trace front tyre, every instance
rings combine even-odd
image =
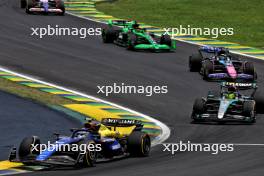
[[[191,114],[192,118],[192,120],[195,122],[203,120],[196,117],[199,116],[205,112],[206,110],[206,105],[204,99],[200,98],[197,98],[194,103],[193,107],[192,116]]]
[[[246,101],[245,103],[244,101],[243,108],[243,115],[250,118],[250,122],[253,123],[255,123],[256,119],[255,118],[255,114],[256,110],[255,112],[256,108],[255,101]]]
[[[259,88],[256,93],[254,97],[256,104],[256,112],[259,114],[264,114],[264,107],[263,109],[264,105],[264,94],[263,94],[264,92]]]
[[[36,148],[39,149],[35,151],[35,149],[33,152],[33,146],[40,145],[40,140],[38,136],[30,136],[32,137],[28,137],[24,138],[20,144],[18,152],[19,159],[21,160],[25,160],[28,156],[33,155],[38,155],[40,152],[40,148]]]
[[[252,75],[253,76],[253,80],[257,79],[255,68],[253,63],[251,62],[246,62],[244,66],[244,73],[250,75]]]
[[[21,0],[20,2],[20,6],[22,9],[26,8],[27,4],[27,1],[25,0]]]
[[[26,12],[27,14],[31,14],[33,13],[29,10],[32,8],[33,8],[33,0],[27,0],[26,5]]]
[[[107,26],[107,27],[102,30],[102,39],[104,43],[113,43],[115,39],[116,40],[117,38],[117,34],[116,30],[112,27]]]
[[[256,74],[255,73],[255,68],[253,63],[251,62],[246,62],[244,68],[244,73],[252,75]]]
[[[130,50],[135,50],[135,48],[137,44],[137,36],[134,34],[130,34],[128,37],[128,42],[127,49]]]
[[[86,144],[87,146],[92,145],[94,145],[94,151],[89,150],[87,149],[83,157],[83,166],[86,167],[94,167],[96,163],[97,157],[97,152],[95,151],[95,147],[96,143],[92,140],[88,141]]]
[[[190,56],[189,59],[189,68],[191,72],[199,72],[201,68],[202,58],[201,54],[194,54]]]
[[[203,73],[203,78],[204,80],[208,80],[209,78],[209,76],[212,72],[213,74],[214,67],[213,63],[211,61],[207,60],[203,63],[203,71],[202,75]]]
[[[62,12],[58,14],[61,16],[64,16],[65,14],[65,8],[64,1],[58,1],[57,4],[57,8],[63,11]]]

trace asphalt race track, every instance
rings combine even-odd
[[[190,115],[194,98],[206,95],[208,89],[218,89],[218,84],[203,81],[198,73],[190,73],[187,68],[189,55],[197,50],[196,46],[178,42],[178,47],[176,53],[160,53],[132,52],[114,45],[103,44],[100,37],[92,36],[86,39],[80,39],[76,37],[49,37],[42,39],[30,36],[32,27],[44,27],[57,24],[63,27],[99,27],[103,25],[67,15],[63,17],[51,16],[27,15],[20,9],[18,0],[0,0],[0,65],[25,74],[32,75],[46,81],[52,82],[67,87],[123,105],[158,119],[168,125],[172,132],[168,142],[190,141],[200,143],[206,142],[211,143],[264,143],[264,116],[259,114],[256,125],[204,125],[190,124]],[[202,152],[182,152],[173,156],[168,153],[162,152],[162,147],[154,147],[150,158],[134,158],[100,164],[94,168],[77,170],[38,172],[31,173],[27,175],[91,175],[95,176],[130,175],[163,175],[170,176],[205,175],[258,176],[264,174],[264,147],[245,146],[243,147],[235,147],[235,152],[227,152],[216,155]],[[105,97],[101,94],[97,94],[97,85],[110,85],[116,82],[131,85],[168,85],[169,92],[165,95],[156,95],[149,97],[134,95],[116,95]],[[255,64],[258,74],[258,82],[263,82],[264,62],[255,60]],[[51,118],[45,120],[51,125],[55,123]],[[263,83],[258,85],[263,88]],[[4,125],[13,125],[9,123]]]
[[[75,126],[80,126],[80,122],[76,120],[72,119],[64,114],[51,110],[46,107],[10,94],[4,92],[0,92],[0,105],[1,103],[0,112],[1,114],[0,119],[1,123],[0,134],[1,134],[0,139],[0,160],[7,160],[10,149],[14,146],[18,147],[23,138],[29,136],[36,135],[40,137],[43,142],[44,142],[53,138],[53,133],[69,134],[69,129]],[[62,124],[66,128],[59,128]],[[54,123],[49,123],[52,121]]]

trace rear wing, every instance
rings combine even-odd
[[[232,86],[236,87],[237,91],[237,93],[241,91],[245,91],[252,90],[251,94],[250,92],[250,97],[254,97],[257,90],[257,88],[258,88],[256,83],[246,83],[230,82],[223,82],[221,85],[221,94],[225,91],[223,90],[229,87],[233,87]]]
[[[122,27],[129,26],[133,26],[131,25],[136,24],[136,21],[121,20],[109,20],[108,23],[109,26],[114,26],[112,25],[119,26],[124,26]]]
[[[218,51],[218,49],[214,47],[204,46],[200,47],[199,50],[200,52],[213,53],[217,53]]]
[[[110,118],[105,118],[103,119],[102,119],[101,123],[106,126],[117,127],[126,127],[137,126],[141,126],[143,127],[142,123],[140,122],[142,121],[128,119],[124,119]]]
[[[253,83],[247,83],[231,82],[222,82],[221,85],[221,87],[225,87],[227,88],[233,86],[240,90],[256,89],[258,88],[256,83],[255,82]]]
[[[225,55],[230,55],[228,48],[220,47],[219,47],[203,46],[199,48],[199,52],[201,55],[206,54],[210,56],[215,56],[219,55],[220,52],[227,54]]]
[[[220,51],[224,51],[229,52],[227,48],[221,47],[215,47],[207,46],[203,46],[199,48],[199,51],[209,53],[215,53],[216,54],[220,52]]]

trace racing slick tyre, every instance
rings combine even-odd
[[[107,27],[103,29],[102,32],[102,38],[104,43],[113,43],[114,41],[117,37],[117,33],[113,27]]]
[[[25,0],[21,0],[20,2],[20,6],[22,9],[26,8],[27,4],[27,1]]]
[[[63,13],[59,13],[60,16],[64,16],[65,14],[65,8],[64,1],[60,0],[62,1],[58,1],[57,4],[57,8],[63,11],[61,12]]]
[[[162,35],[160,39],[160,44],[162,44],[166,45],[170,47],[172,46],[172,41],[170,36],[166,34],[164,35]]]
[[[151,145],[151,140],[148,134],[145,133],[141,131],[134,131],[129,135],[127,143],[128,151],[131,154],[129,155],[140,157],[145,157],[149,156]]]
[[[18,152],[18,157],[19,155],[20,160],[22,160],[26,158],[30,155],[38,155],[40,152],[40,148],[36,148],[39,150],[37,151],[32,151],[32,147],[34,147],[31,145],[35,145],[33,146],[40,144],[40,140],[39,137],[35,136],[30,136],[32,137],[28,137],[24,138],[20,144]]]
[[[96,143],[92,140],[89,141],[85,144],[87,145],[86,149],[87,149],[83,157],[83,163],[82,163],[84,167],[94,167],[96,163],[97,157],[97,152],[95,151],[95,147]],[[89,145],[94,145],[94,151],[88,150],[89,146],[88,148]]]
[[[196,115],[198,115],[202,114],[206,111],[205,102],[203,99],[199,98],[198,97],[195,101],[193,106],[192,119],[194,122],[201,121],[202,121],[202,119],[198,119],[197,120]]]
[[[243,115],[247,117],[250,117],[250,121],[251,123],[255,123],[256,119],[255,118],[255,108],[256,110],[255,105],[255,101],[245,101],[243,105]]]
[[[211,61],[207,60],[203,63],[203,67],[202,65],[203,69],[203,73],[201,74],[203,74],[203,78],[204,80],[208,80],[209,78],[209,74],[213,73],[214,67],[213,63]]]
[[[189,68],[191,72],[199,72],[201,68],[202,58],[200,54],[194,54],[190,56],[189,59]]]
[[[255,68],[252,62],[246,62],[244,66],[244,73],[247,74],[255,76],[254,77],[255,80],[256,77],[255,72]]]
[[[260,114],[264,114],[264,94],[263,94],[264,92],[259,89],[258,89],[254,97],[256,104],[256,112]]]
[[[33,7],[33,0],[27,0],[26,3],[26,12],[27,14],[31,14],[33,13],[29,10]]]
[[[127,49],[130,50],[135,50],[135,46],[137,45],[137,36],[134,34],[130,34],[128,37],[128,44]]]

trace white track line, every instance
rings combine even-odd
[[[253,144],[247,143],[236,143],[233,145],[238,146],[263,146],[264,148],[264,144],[258,143]]]
[[[128,108],[99,98],[92,96],[73,90],[64,87],[58,86],[58,85],[43,81],[40,80],[20,73],[18,73],[2,67],[0,67],[0,70],[5,72],[10,73],[15,75],[32,81],[50,86],[56,88],[66,91],[88,98],[108,104],[127,111],[132,113],[143,117],[157,124],[162,130],[161,135],[154,141],[153,142],[153,146],[154,146],[163,142],[170,136],[170,129],[163,123],[158,120],[146,115],[136,111]]]
[[[264,142],[263,144],[261,143],[209,143],[211,142],[205,143],[199,143],[193,142],[195,143],[189,142],[191,143],[183,142],[181,143],[184,144],[199,144],[197,145],[202,144],[200,145],[208,144],[212,145],[215,144],[219,144],[217,145],[223,144],[227,145],[231,144],[229,145],[240,146],[263,146],[264,148]],[[181,144],[179,143],[161,143],[165,145],[168,144]]]
[[[94,22],[104,24],[108,24],[106,22],[98,21],[87,17],[81,16],[76,15],[76,14],[68,12],[65,12],[66,14],[79,18],[87,20]]]

